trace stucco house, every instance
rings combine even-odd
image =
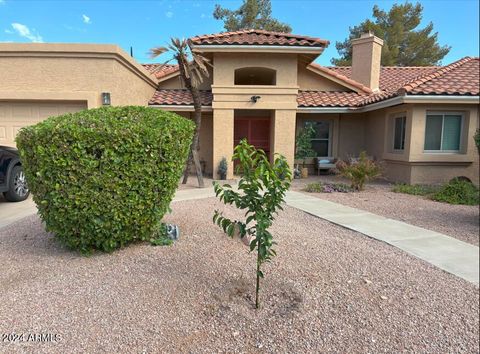
[[[368,33],[353,41],[353,61],[351,67],[323,67],[313,62],[330,43],[326,40],[304,36],[255,30],[242,30],[194,37],[190,39],[193,48],[210,58],[213,65],[210,76],[201,85],[203,111],[200,156],[204,163],[206,173],[217,177],[217,168],[222,157],[231,157],[234,145],[243,137],[270,153],[282,153],[293,166],[296,134],[307,121],[314,124],[316,135],[312,142],[318,157],[349,158],[364,150],[376,159],[384,161],[386,178],[409,183],[437,183],[462,175],[478,184],[480,159],[472,137],[479,125],[479,58],[467,57],[446,66],[424,67],[381,67],[380,62],[383,41]],[[186,117],[194,116],[191,95],[183,88],[176,65],[140,64],[115,45],[72,44],[28,44],[0,43],[0,145],[14,145],[14,137],[19,128],[39,121],[51,115],[97,107],[103,104],[122,105],[148,105],[155,108],[173,111]],[[232,176],[233,168],[231,164],[227,175]]]

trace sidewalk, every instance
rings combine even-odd
[[[358,232],[370,237],[390,244],[404,251],[436,266],[446,271],[478,285],[479,281],[479,247],[464,242],[442,234],[395,220],[376,215],[371,213],[296,192],[290,191],[287,195],[286,201],[288,205],[341,226]]]

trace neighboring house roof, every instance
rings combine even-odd
[[[179,70],[178,65],[162,64],[142,64],[146,70],[155,75],[157,79],[161,79],[174,73],[178,73]]]
[[[246,29],[242,30],[229,32],[201,35],[190,38],[191,43],[195,45],[264,45],[287,46],[318,47],[328,47],[329,41],[323,39],[286,33],[276,32],[254,29]]]
[[[360,107],[400,95],[452,95],[475,96],[480,95],[480,84],[479,80],[480,62],[479,58],[466,57],[462,59],[443,67],[434,66],[430,67],[382,67],[380,74],[380,92],[374,93],[363,85],[351,79],[351,67],[323,67],[317,64],[310,64],[313,68],[342,81],[349,85],[358,88],[361,92],[313,91],[315,90],[299,91],[297,100],[299,107]],[[156,105],[189,105],[193,103],[189,92],[185,90],[158,89],[149,104]],[[156,72],[157,78],[164,77],[179,69],[171,65]],[[213,99],[211,91],[201,91],[202,99],[202,105],[210,106]],[[150,71],[155,70],[155,64],[146,64],[146,69]]]

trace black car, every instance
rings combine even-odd
[[[7,201],[17,202],[25,200],[29,195],[29,191],[19,155],[18,150],[12,147],[0,146],[0,193],[2,193]]]

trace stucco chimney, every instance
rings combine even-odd
[[[352,40],[352,79],[368,87],[374,91],[378,91],[379,89],[380,68],[381,62],[381,52],[383,44],[383,40],[375,36],[370,32],[361,35],[360,38]]]

